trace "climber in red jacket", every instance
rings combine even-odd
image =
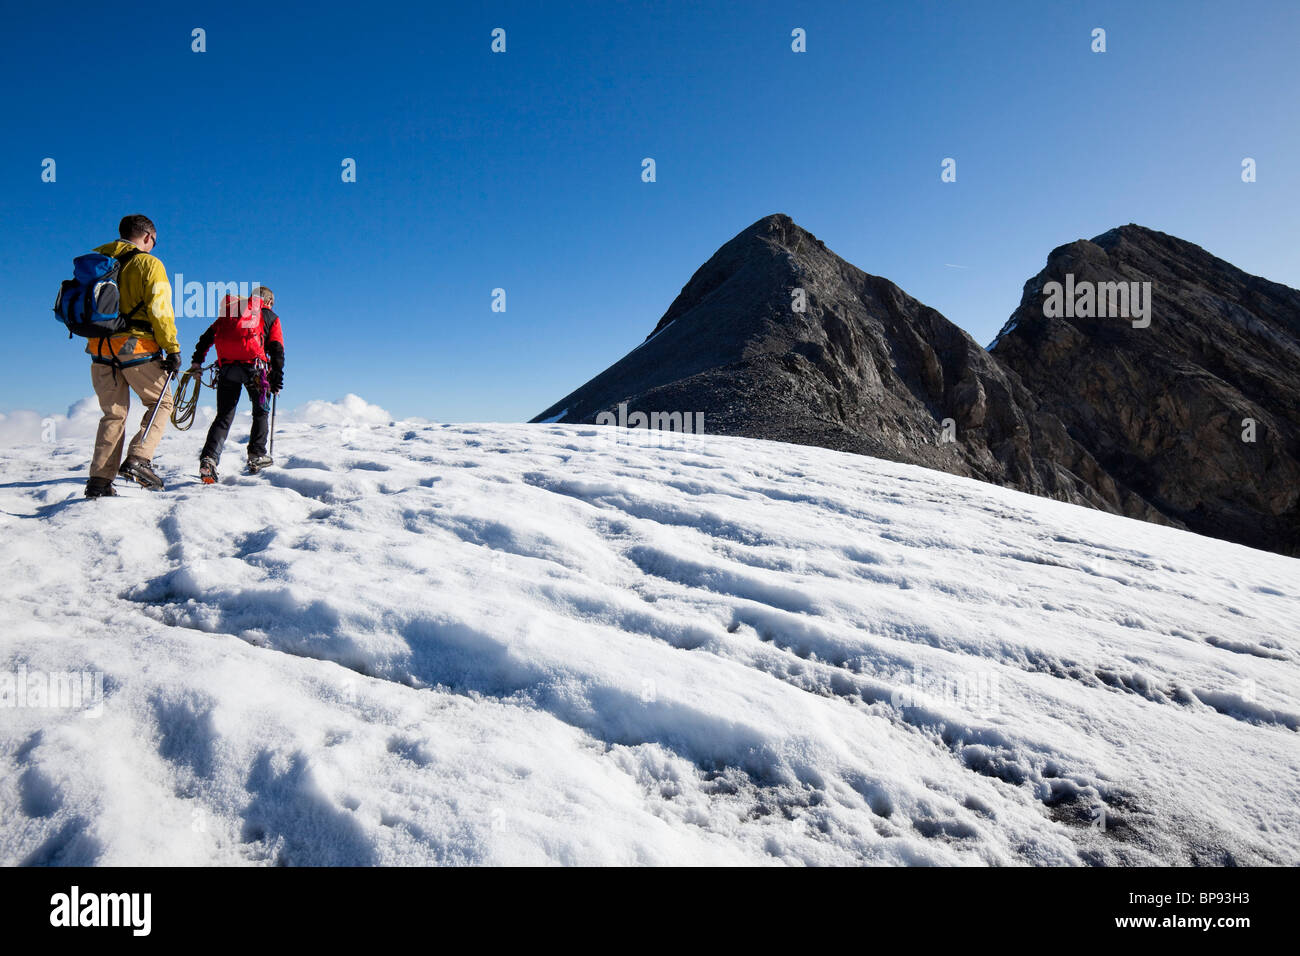
[[[273,310],[274,294],[265,286],[257,286],[248,299],[228,295],[223,302],[221,316],[203,333],[193,354],[191,371],[197,375],[209,350],[215,343],[217,354],[217,413],[200,456],[200,479],[209,485],[217,481],[217,467],[223,446],[234,418],[241,392],[247,389],[253,408],[253,422],[247,450],[249,472],[255,472],[274,463],[267,454],[268,418],[272,395],[283,387],[284,345],[280,319]]]

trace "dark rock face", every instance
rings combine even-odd
[[[1300,556],[1300,291],[1245,273],[1190,243],[1133,224],[1054,249],[1044,270],[1026,283],[1021,303],[989,351],[1020,378],[1045,411],[1057,417],[1118,486],[1137,494],[1171,521],[1201,533],[1284,554]],[[1044,317],[1045,285],[1064,281],[1069,273],[1075,282],[1151,282],[1151,325],[1140,329],[1124,318]],[[1245,418],[1255,421],[1255,442],[1243,440]]]
[[[1045,269],[1027,283],[1020,306],[987,352],[947,319],[889,282],[851,266],[783,214],[762,219],[728,242],[696,272],[646,340],[628,355],[535,418],[590,423],[625,402],[629,413],[703,413],[704,431],[815,445],[916,464],[1300,557],[1300,292],[1245,273],[1183,240],[1133,225],[1054,249]],[[1054,281],[1072,290],[1070,313],[1086,286],[1095,291],[1090,314],[1060,314],[1065,288],[1057,292],[1051,318],[1044,315]],[[1123,305],[1119,283],[1136,283],[1126,316],[1097,316],[1099,309]],[[1149,324],[1140,315],[1143,291],[1149,291]]]
[[[865,273],[841,259],[784,214],[760,219],[723,246],[695,273],[647,339],[631,353],[533,419],[589,423],[626,401],[629,411],[704,413],[704,431],[822,446],[917,464],[1135,517],[1175,524],[1123,484],[1117,483],[1056,416],[1044,410],[1016,376],[938,312],[913,299],[889,281]],[[942,441],[946,418],[956,441]],[[797,290],[803,290],[804,311],[796,310]]]

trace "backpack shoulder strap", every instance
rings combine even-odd
[[[129,261],[142,252],[139,248],[134,248],[114,257],[118,263],[118,277],[120,277],[124,268]],[[143,298],[137,305],[124,315],[124,319],[129,321],[146,304]]]

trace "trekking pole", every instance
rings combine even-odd
[[[162,401],[163,397],[167,395],[170,384],[175,374],[175,373],[168,373],[158,399],[155,403],[147,425],[143,434],[147,437],[151,429]]]
[[[272,403],[269,441],[268,456],[273,457],[275,416],[277,393],[272,393]]]

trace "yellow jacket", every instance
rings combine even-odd
[[[105,360],[114,355],[120,363],[129,364],[145,360],[160,350],[170,353],[178,353],[180,349],[172,304],[172,291],[165,268],[159,259],[140,251],[121,270],[118,279],[120,294],[120,313],[127,313],[141,303],[146,303],[133,315],[126,332],[107,338],[91,338],[85,349],[90,354]],[[132,243],[119,239],[95,248],[95,252],[115,257],[134,248]]]

